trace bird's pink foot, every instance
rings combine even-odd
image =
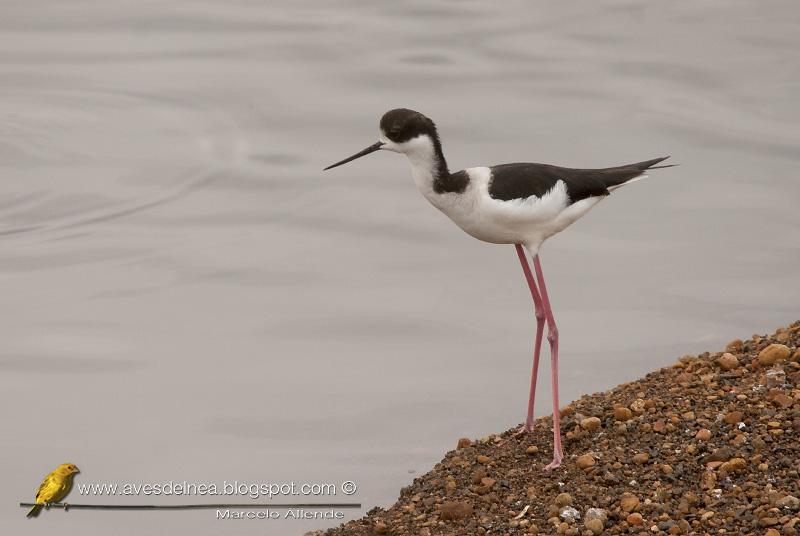
[[[533,423],[526,423],[521,426],[510,436],[499,443],[500,446],[504,445],[513,439],[515,439],[522,435],[529,434],[533,431]]]
[[[523,435],[533,432],[533,423],[526,423],[521,425],[517,431],[516,431],[510,436],[504,440],[498,443],[498,446],[502,446],[509,442],[511,439],[515,439]]]
[[[530,423],[526,422],[525,424],[521,425],[519,429],[514,433],[514,437],[518,437],[525,434],[530,433],[532,433],[534,428],[533,424],[531,421]]]
[[[69,508],[69,504],[65,502],[63,503],[64,507],[64,511],[67,512]]]
[[[560,453],[554,453],[554,456],[553,461],[544,468],[545,471],[550,471],[559,467],[560,467],[563,457]]]

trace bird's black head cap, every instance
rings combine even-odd
[[[428,134],[436,143],[439,140],[437,130],[433,121],[426,116],[416,111],[404,108],[398,108],[386,112],[381,119],[380,124],[380,128],[387,138],[396,143],[402,143],[421,135]]]
[[[449,173],[436,126],[432,120],[420,112],[405,108],[398,108],[389,111],[384,114],[380,122],[380,129],[388,139],[396,143],[403,143],[422,135],[427,135],[431,138],[437,158],[436,176],[445,176]]]

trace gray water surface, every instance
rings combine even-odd
[[[731,339],[773,329],[799,317],[800,10],[796,2],[412,2],[4,2],[0,19],[0,391],[3,533],[76,534],[296,534],[331,524],[311,521],[218,521],[213,512],[48,512],[31,522],[15,504],[32,499],[41,476],[61,462],[74,461],[83,471],[75,482],[356,482],[356,495],[306,499],[362,501],[364,510],[345,512],[351,517],[393,502],[402,486],[432,467],[461,436],[478,437],[510,428],[524,418],[534,324],[531,300],[512,247],[481,244],[464,234],[416,193],[404,158],[383,152],[322,174],[321,168],[376,141],[379,115],[393,107],[415,108],[437,120],[451,169],[521,160],[597,168],[669,155],[679,165],[621,190],[543,248],[542,260],[561,335],[561,402],[632,380],[687,353],[718,349]],[[73,491],[71,502],[205,502],[207,497],[81,497]],[[549,362],[544,358],[537,414],[550,413]]]

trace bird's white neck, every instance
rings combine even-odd
[[[415,183],[422,194],[429,198],[435,194],[434,182],[450,174],[439,144],[434,142],[428,135],[421,135],[402,144],[402,151],[407,157],[411,166],[412,174]]]

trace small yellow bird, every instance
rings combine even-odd
[[[45,477],[38,489],[36,495],[35,504],[28,513],[26,517],[34,517],[38,515],[43,506],[48,506],[54,502],[58,502],[65,498],[72,488],[74,475],[79,473],[77,466],[71,463],[65,463],[60,465]]]

